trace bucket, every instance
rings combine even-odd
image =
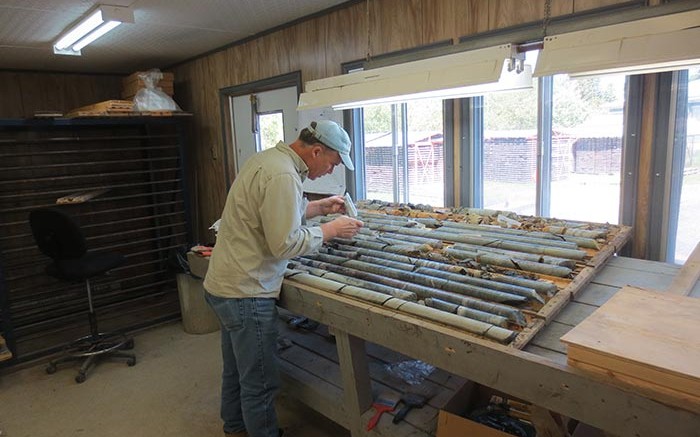
[[[219,330],[220,326],[217,317],[206,301],[204,295],[203,281],[186,274],[177,274],[177,281],[182,318],[183,327],[185,332],[192,334],[204,334],[213,332]]]

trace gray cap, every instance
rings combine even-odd
[[[343,163],[347,169],[353,171],[354,166],[349,155],[351,146],[351,142],[348,134],[340,125],[335,122],[327,120],[321,120],[315,123],[315,127],[309,126],[308,129],[319,141],[328,147],[339,152],[341,158]]]

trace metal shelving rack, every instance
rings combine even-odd
[[[41,207],[60,208],[77,220],[86,234],[89,250],[120,252],[128,258],[127,264],[96,280],[92,291],[101,329],[129,331],[180,318],[175,274],[169,261],[173,251],[192,241],[184,163],[184,120],[179,117],[103,118],[36,120],[0,120],[0,332],[5,338],[15,358],[0,365],[9,365],[54,353],[72,339],[88,332],[86,296],[83,283],[65,283],[49,277],[43,270],[51,260],[40,253],[32,237],[28,221],[29,211]],[[83,203],[56,205],[57,198],[91,190],[107,190],[102,194]]]

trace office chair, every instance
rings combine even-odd
[[[113,253],[98,253],[88,252],[85,238],[80,228],[72,218],[59,210],[47,208],[30,211],[29,220],[33,236],[42,253],[52,258],[53,262],[46,267],[46,274],[63,281],[84,281],[86,285],[90,334],[73,341],[64,351],[62,356],[49,362],[45,372],[52,374],[56,372],[58,364],[83,360],[75,380],[78,384],[84,382],[88,371],[99,359],[108,358],[126,359],[127,365],[132,366],[137,362],[134,354],[123,352],[123,350],[133,348],[133,339],[122,334],[112,333],[99,333],[96,316],[94,311],[90,280],[124,263],[126,259],[122,255]]]

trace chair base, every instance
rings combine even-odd
[[[56,372],[59,364],[68,362],[83,361],[75,379],[76,383],[81,383],[86,380],[88,371],[102,359],[114,358],[117,359],[125,359],[128,366],[134,366],[136,362],[135,354],[123,352],[125,350],[132,349],[134,345],[133,339],[122,334],[100,333],[96,335],[89,335],[78,339],[74,341],[67,347],[62,356],[50,361],[45,370],[47,374],[52,374]]]

